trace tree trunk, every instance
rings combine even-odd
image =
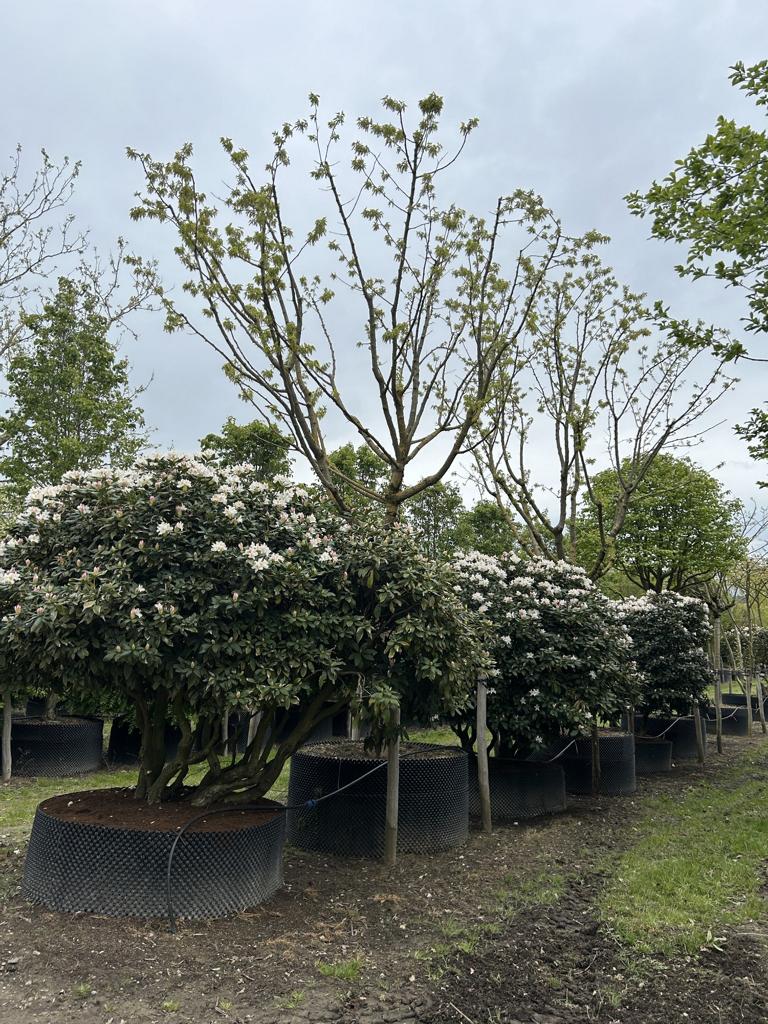
[[[758,714],[762,732],[764,734],[768,733],[768,725],[766,721],[764,702],[764,695],[761,678],[758,674],[755,679],[756,694],[758,702]]]
[[[257,730],[262,716],[262,712],[253,712],[249,718],[248,731],[246,743],[247,747],[252,743],[256,736]]]
[[[46,697],[45,709],[44,716],[46,720],[53,720],[56,716],[56,711],[59,700],[58,695],[50,693]]]

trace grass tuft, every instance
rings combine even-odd
[[[357,957],[353,957],[346,960],[342,960],[331,963],[327,963],[320,961],[316,965],[318,970],[322,975],[347,982],[354,982],[359,979],[363,962],[361,958]]]
[[[669,955],[678,952],[693,953],[719,939],[723,929],[764,915],[766,903],[760,891],[764,880],[763,866],[768,848],[768,815],[764,812],[768,798],[768,781],[749,774],[751,756],[742,760],[734,774],[695,786],[682,796],[658,797],[650,802],[639,842],[619,859],[601,899],[602,917],[623,943],[644,954]]]

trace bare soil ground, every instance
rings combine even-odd
[[[0,1021],[18,1024],[139,1024],[181,1022],[391,1024],[400,1021],[428,1024],[638,1024],[768,1022],[768,903],[764,918],[732,930],[697,955],[654,959],[625,949],[602,920],[597,901],[618,856],[642,835],[644,802],[656,792],[680,794],[706,776],[727,787],[743,752],[763,740],[731,740],[723,757],[711,756],[704,769],[685,763],[669,775],[640,781],[637,795],[629,798],[571,798],[569,812],[529,824],[497,828],[490,837],[474,831],[467,846],[437,856],[404,856],[392,871],[377,862],[337,860],[287,849],[284,890],[266,905],[227,921],[182,924],[177,935],[169,933],[166,923],[56,914],[27,904],[19,894],[24,846],[15,833],[0,845],[0,893],[6,897],[0,915]],[[768,743],[765,754],[749,768],[763,784],[768,777]]]

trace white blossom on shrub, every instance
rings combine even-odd
[[[581,567],[540,558],[522,559],[510,553],[499,558],[473,551],[457,555],[450,565],[460,581],[468,607],[482,613],[486,624],[489,652],[495,661],[494,692],[488,701],[488,721],[500,753],[524,756],[560,735],[584,732],[596,717],[613,720],[632,702],[637,681],[632,655],[632,642],[622,622],[619,608],[590,581]],[[472,730],[457,726],[465,744],[472,741]]]
[[[157,801],[179,793],[189,764],[209,763],[195,800],[208,802],[234,793],[249,800],[269,790],[290,753],[323,718],[358,699],[381,714],[396,703],[427,713],[458,710],[466,701],[486,660],[477,623],[453,591],[449,572],[426,561],[406,530],[379,531],[375,526],[350,529],[315,492],[288,483],[263,485],[252,466],[221,468],[194,457],[171,453],[143,458],[132,471],[105,469],[67,474],[61,486],[33,490],[10,537],[0,548],[0,670],[20,687],[51,679],[70,692],[131,702],[146,739],[138,795]],[[221,719],[227,710],[241,708],[263,712],[257,740],[232,767],[220,758]],[[183,729],[177,757],[167,762],[161,737],[166,719]],[[274,739],[291,708],[299,711],[299,725],[279,744]],[[184,494],[183,521],[177,521],[180,493]]]
[[[707,604],[700,599],[666,591],[659,594],[650,593],[638,598],[626,598],[619,606],[626,626],[633,640],[635,657],[642,680],[642,686],[635,709],[645,716],[689,715],[694,703],[706,703],[707,687],[715,681],[706,653],[711,634]]]

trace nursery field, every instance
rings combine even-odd
[[[284,888],[271,902],[234,918],[210,923],[184,923],[171,935],[167,923],[62,915],[32,907],[21,898],[19,888],[26,840],[35,803],[54,792],[130,782],[130,772],[105,772],[77,780],[14,780],[0,794],[0,879],[4,903],[0,920],[0,1019],[23,1024],[186,1022],[333,1022],[531,1024],[765,1021],[768,1017],[768,905],[765,900],[765,852],[768,847],[768,744],[757,737],[729,740],[724,756],[711,755],[703,770],[693,763],[681,765],[670,775],[641,780],[636,796],[625,798],[571,797],[568,812],[521,826],[497,827],[489,838],[474,830],[467,845],[435,856],[402,856],[394,870],[375,861],[339,860],[287,849]]]

